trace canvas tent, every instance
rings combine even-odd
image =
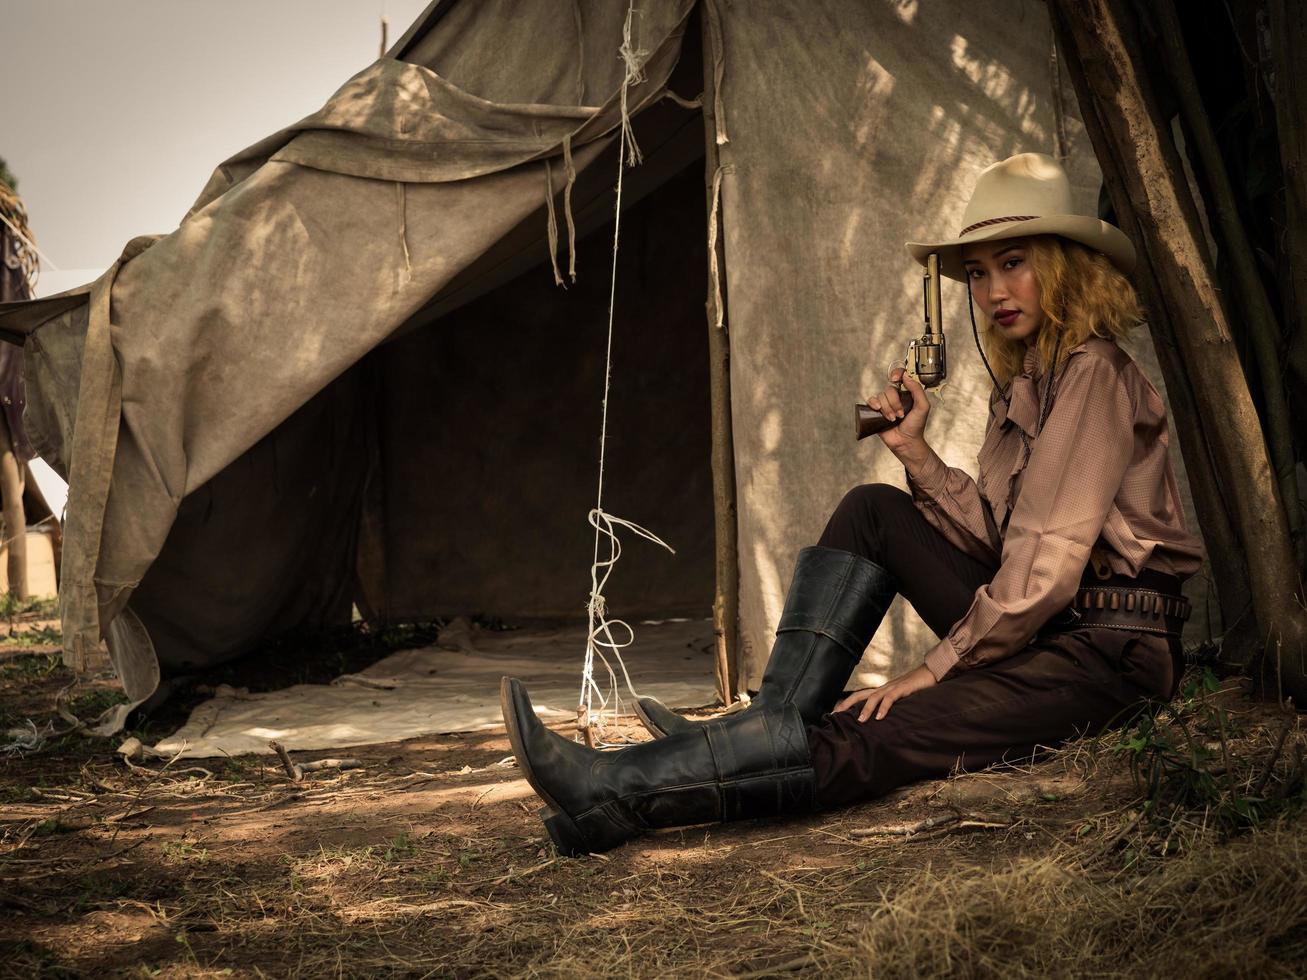
[[[348,81],[320,111],[220,165],[175,232],[129,242],[120,260],[91,287],[0,311],[0,330],[27,348],[28,429],[41,454],[70,479],[62,590],[66,652],[76,662],[103,634],[132,701],[148,696],[163,670],[232,658],[284,629],[345,620],[354,601],[369,617],[399,619],[477,612],[512,617],[580,616],[586,597],[606,317],[627,5],[603,0],[437,0],[384,57]],[[708,611],[716,595],[738,603],[741,673],[756,681],[796,555],[848,487],[871,480],[902,483],[902,470],[875,440],[853,445],[851,400],[873,389],[919,325],[920,280],[900,243],[954,227],[975,173],[996,157],[1055,147],[1047,14],[1038,0],[885,0],[877,3],[696,0],[637,0],[630,45],[642,70],[624,98],[643,163],[625,172],[606,509],[652,528],[678,550],[675,556],[631,543],[608,598],[622,615]],[[951,380],[932,424],[932,439],[950,464],[973,466],[989,383],[963,330],[954,330]],[[901,602],[869,652],[868,667],[881,672],[921,656],[931,636]],[[1086,140],[1070,118],[1068,166],[1083,201],[1093,204],[1100,181]],[[956,290],[945,296],[948,323],[966,322]]]

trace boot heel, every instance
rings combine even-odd
[[[561,855],[571,857],[583,856],[591,852],[585,844],[583,836],[572,820],[565,813],[543,806],[539,811],[539,815],[551,839]]]

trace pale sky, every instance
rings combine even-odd
[[[41,295],[76,285],[109,266],[132,236],[175,229],[216,165],[240,149],[318,109],[341,84],[379,56],[382,12],[389,19],[392,43],[427,6],[427,0],[0,0],[0,153],[17,179],[38,246],[63,272],[43,268]]]

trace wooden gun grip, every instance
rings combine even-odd
[[[855,404],[855,423],[856,439],[861,440],[898,424],[902,419],[888,420],[881,412],[871,409],[866,403]],[[913,398],[909,391],[905,389],[900,389],[899,394],[906,415],[913,408]]]

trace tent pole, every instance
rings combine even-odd
[[[717,690],[723,704],[730,704],[738,697],[740,676],[738,615],[739,609],[739,583],[737,514],[731,404],[729,335],[725,323],[725,268],[722,235],[709,235],[709,279],[706,302],[709,339],[713,494],[715,535],[715,592],[713,608]],[[716,95],[716,70],[721,44],[715,10],[710,3],[700,6],[704,74],[703,112],[705,127],[705,170],[708,220],[716,228],[720,166],[717,140]]]

